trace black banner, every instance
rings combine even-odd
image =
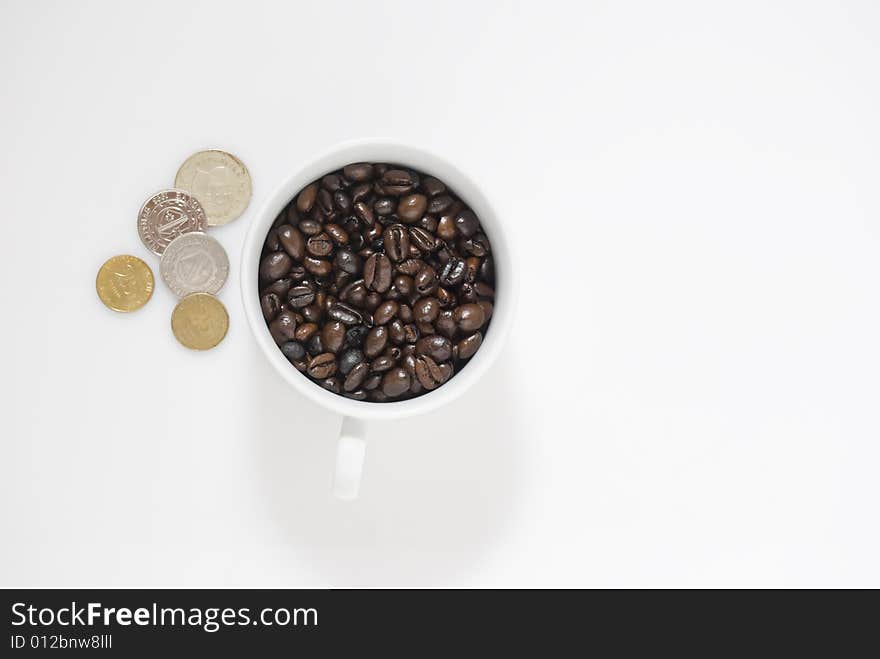
[[[873,627],[875,595],[838,592],[580,591],[351,590],[76,590],[4,590],[2,596],[6,632],[0,655],[14,657],[55,652],[128,656],[153,655],[159,652],[237,653],[309,651],[314,656],[331,656],[343,650],[391,651],[413,656],[440,650],[470,653],[477,646],[491,650],[538,641],[547,650],[601,645],[618,653],[645,651],[645,643],[666,650],[691,648],[788,651],[805,642],[813,651],[824,647],[837,655]],[[835,634],[835,622],[844,625],[845,634]]]

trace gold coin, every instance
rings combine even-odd
[[[154,285],[154,277],[150,267],[142,260],[132,255],[118,255],[112,257],[105,262],[99,270],[96,279],[96,288],[98,296],[107,307],[118,312],[129,312],[137,310],[146,304],[152,296]]]
[[[223,304],[214,296],[204,293],[194,293],[183,298],[177,305],[172,314],[171,321],[172,331],[179,342],[186,347],[195,350],[207,350],[213,348],[221,342],[227,333],[229,322],[228,314]]]
[[[195,153],[182,164],[175,177],[175,187],[186,191],[195,196],[202,206],[207,216],[207,225],[212,226],[224,225],[239,217],[249,204],[252,192],[251,180],[248,170],[240,160],[231,154],[220,150],[207,150]]]

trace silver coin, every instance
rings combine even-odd
[[[207,227],[207,219],[204,209],[194,196],[184,190],[170,189],[156,193],[145,202],[138,215],[138,233],[145,246],[157,255],[161,255],[171,241],[180,235],[194,231],[204,231]]]
[[[209,226],[224,225],[238,218],[248,206],[252,192],[252,185],[248,170],[238,158],[224,151],[218,150],[207,150],[195,153],[182,164],[175,177],[175,187],[190,192],[198,199],[205,209]]]
[[[160,273],[164,281],[177,296],[182,297],[194,293],[204,293],[215,294],[221,289],[227,278],[229,269],[229,261],[225,250],[218,241],[202,232],[190,232],[178,236],[166,248],[160,261]]]

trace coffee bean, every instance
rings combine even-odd
[[[424,195],[416,194],[412,194],[401,198],[397,208],[397,214],[402,221],[411,224],[420,219],[425,212],[427,207],[427,199]]]
[[[385,252],[390,259],[395,262],[400,262],[409,256],[410,243],[409,234],[407,230],[403,225],[397,224],[393,224],[386,227],[383,233],[383,243]]]
[[[364,325],[358,325],[349,328],[346,333],[346,339],[345,346],[349,348],[358,347],[362,345],[366,337],[369,332],[369,328]]]
[[[411,244],[423,252],[429,252],[433,250],[435,246],[436,240],[427,230],[417,227],[410,227],[408,230]]]
[[[383,376],[382,383],[382,391],[387,397],[394,398],[401,395],[409,389],[411,382],[409,374],[402,368],[398,367],[389,371]]]
[[[336,354],[342,347],[344,343],[346,332],[345,325],[338,321],[325,324],[321,330],[321,334],[322,344],[325,350]]]
[[[278,297],[275,293],[269,293],[261,296],[261,308],[264,318],[267,322],[271,322],[278,314],[281,308],[281,303]]]
[[[284,219],[279,222],[278,227],[285,222],[293,227],[297,227],[302,218],[295,202],[290,204],[289,204],[285,212],[283,212]],[[280,215],[278,219],[282,219]]]
[[[479,227],[479,221],[471,209],[464,209],[457,214],[455,218],[455,224],[459,233],[466,238],[469,238],[475,234]]]
[[[323,346],[320,334],[319,332],[313,335],[306,344],[306,348],[309,355],[315,356],[324,352]]]
[[[376,326],[369,331],[364,342],[364,353],[368,359],[372,359],[381,353],[386,347],[388,340],[388,331],[386,327],[382,326]]]
[[[438,215],[451,208],[454,203],[454,201],[452,197],[448,195],[439,195],[431,199],[427,207],[427,213]]]
[[[321,223],[316,220],[309,218],[301,221],[298,228],[301,233],[307,236],[315,235],[321,232],[322,228]]]
[[[306,351],[302,344],[296,341],[287,341],[280,346],[282,352],[287,359],[292,362],[301,360],[305,358]]]
[[[361,182],[370,180],[373,176],[373,166],[368,163],[356,163],[348,165],[343,168],[343,174],[349,181]]]
[[[370,366],[365,362],[361,361],[353,367],[348,373],[345,378],[343,386],[344,390],[349,392],[359,388],[370,373]]]
[[[459,303],[472,303],[477,301],[478,297],[471,282],[466,281],[459,286],[457,295]]]
[[[377,325],[386,325],[390,320],[396,316],[399,308],[399,304],[393,300],[389,300],[379,305],[373,315],[373,322]]]
[[[286,310],[282,310],[269,325],[270,333],[273,339],[278,345],[295,338],[296,320],[293,312]]]
[[[479,348],[482,342],[482,335],[480,332],[476,332],[458,342],[457,347],[459,359],[468,359],[474,355]]]
[[[443,363],[438,365],[443,376],[442,382],[446,382],[451,378],[454,373],[454,368],[452,364],[448,362]]]
[[[438,317],[440,310],[439,302],[436,298],[426,297],[418,300],[413,306],[413,312],[417,323],[433,323]]]
[[[472,237],[472,238],[462,241],[462,250],[473,256],[480,257],[484,257],[491,252],[491,247],[485,235],[479,233]]]
[[[443,373],[435,361],[429,356],[423,355],[414,358],[414,370],[415,376],[421,385],[428,390],[433,390],[442,383],[443,377]]]
[[[412,309],[409,305],[405,304],[400,304],[398,312],[398,316],[404,323],[408,323],[412,322],[414,318],[413,314]]]
[[[411,323],[404,324],[404,338],[405,342],[410,343],[416,343],[419,339],[420,334],[418,329],[415,324]]]
[[[397,169],[387,170],[381,177],[382,187],[386,193],[397,196],[403,195],[407,193],[415,187],[415,180],[411,172]]]
[[[432,215],[428,214],[422,217],[417,223],[418,227],[423,229],[431,234],[436,234],[438,226],[438,221],[436,217]]]
[[[368,289],[381,293],[387,291],[391,284],[392,276],[392,267],[389,258],[383,254],[374,254],[367,259],[364,265],[364,282]]]
[[[308,322],[318,323],[323,318],[323,308],[314,303],[302,308],[300,311]]]
[[[325,352],[315,356],[309,361],[308,368],[308,374],[315,379],[323,379],[331,376],[337,371],[337,365],[335,355],[329,352]]]
[[[482,281],[478,281],[474,283],[474,289],[477,295],[481,297],[486,298],[494,299],[495,293],[494,288],[488,284]]]
[[[390,356],[383,354],[371,362],[370,366],[371,372],[383,372],[387,371],[395,366],[396,360]]]
[[[469,332],[480,328],[485,323],[485,314],[483,308],[479,305],[475,303],[468,303],[459,306],[455,309],[454,318],[459,329]]]
[[[447,289],[439,286],[434,293],[443,309],[452,307],[456,305],[457,301],[455,294],[451,292]]]
[[[422,296],[427,296],[434,292],[437,288],[438,284],[436,272],[432,267],[425,265],[419,271],[415,277],[415,289],[418,294]]]
[[[333,319],[341,322],[346,325],[355,325],[360,324],[363,320],[362,315],[354,308],[344,303],[338,302],[332,304],[328,311],[328,316]]]
[[[345,272],[352,275],[357,274],[361,268],[361,258],[348,249],[338,249],[334,258],[334,263],[336,267]]]
[[[479,300],[475,303],[483,310],[484,316],[484,325],[488,322],[492,315],[494,307],[492,303],[487,300]]]
[[[309,256],[305,256],[303,259],[303,263],[307,271],[314,275],[322,277],[328,276],[332,270],[332,265],[329,261]]]
[[[393,199],[389,197],[381,197],[374,202],[373,209],[378,216],[387,216],[393,214],[397,206],[397,202]]]
[[[450,309],[441,311],[435,324],[437,332],[451,339],[455,334],[458,328],[454,316],[454,312]]]
[[[349,241],[349,235],[339,224],[330,223],[325,225],[325,231],[337,245],[346,245]]]
[[[342,385],[338,377],[330,377],[323,380],[321,380],[319,384],[324,388],[333,393],[338,394],[342,393]]]
[[[436,178],[429,176],[422,177],[421,187],[427,195],[433,197],[446,192],[446,185]]]
[[[264,242],[263,250],[268,252],[279,251],[281,248],[280,242],[278,236],[277,229],[275,230],[270,230]]]
[[[295,227],[288,225],[282,225],[277,232],[279,242],[285,251],[294,259],[298,261],[302,259],[304,255],[305,242],[302,233]]]
[[[315,294],[311,287],[307,285],[299,285],[290,289],[287,300],[288,304],[295,308],[303,308],[313,303],[315,299]]]
[[[319,331],[319,327],[316,323],[310,322],[297,326],[294,339],[302,343],[306,342]]]
[[[394,318],[388,325],[389,339],[396,344],[402,344],[405,340],[404,323],[398,318]]]
[[[422,261],[418,259],[407,259],[396,266],[399,272],[411,276],[415,276],[426,264]]]
[[[368,396],[368,391],[361,389],[350,392],[347,392],[343,394],[346,397],[355,400],[362,401],[367,400]]]
[[[275,280],[283,278],[288,272],[293,263],[291,258],[286,252],[272,252],[264,257],[261,261],[259,271],[261,277],[265,280]]]
[[[456,237],[455,219],[453,215],[447,213],[441,216],[438,221],[437,234],[439,238],[446,241],[452,240]]]
[[[367,181],[354,186],[351,191],[351,197],[353,202],[361,201],[367,198],[371,193],[372,187]]]
[[[382,376],[381,372],[374,372],[366,378],[363,384],[363,389],[367,391],[372,391],[376,389],[381,384]]]
[[[451,358],[452,350],[452,345],[449,339],[438,334],[433,334],[419,339],[416,344],[416,352],[420,355],[428,355],[438,362],[444,361]]]
[[[465,278],[467,282],[474,282],[477,278],[479,274],[479,269],[481,265],[481,259],[472,256],[465,259]]]
[[[348,195],[341,190],[333,193],[333,202],[335,206],[343,215],[347,215],[352,209],[352,202]]]
[[[394,279],[391,287],[404,297],[410,297],[415,290],[415,283],[412,277],[404,274],[399,274]]]
[[[331,238],[326,232],[323,232],[311,237],[307,240],[306,247],[307,251],[313,256],[318,257],[328,256],[333,251],[333,244]]]
[[[316,183],[312,183],[304,188],[299,194],[297,198],[296,206],[299,212],[304,213],[308,213],[314,205],[318,190],[318,186]]]
[[[362,351],[356,348],[350,348],[343,352],[339,359],[339,371],[346,376],[357,364],[364,362],[364,355]]]
[[[320,210],[323,216],[326,217],[330,215],[333,209],[333,197],[331,193],[324,188],[318,190],[317,199],[317,206]]]
[[[464,281],[466,274],[466,268],[465,261],[458,257],[453,257],[448,260],[441,271],[439,279],[444,286],[454,286],[459,284]]]

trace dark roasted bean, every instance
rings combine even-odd
[[[350,392],[345,392],[343,395],[348,398],[355,400],[362,401],[367,400],[368,396],[368,391],[361,389]]]
[[[261,308],[264,318],[267,322],[271,322],[277,315],[281,309],[281,303],[278,296],[274,293],[267,293],[261,297]]]
[[[328,174],[321,178],[321,186],[332,193],[342,189],[342,180],[340,176],[336,174]]]
[[[382,383],[382,392],[390,398],[398,397],[409,389],[411,383],[410,376],[405,369],[398,367],[389,371],[383,376]]]
[[[295,308],[303,308],[313,303],[315,299],[315,294],[311,287],[307,285],[298,285],[290,289],[287,300],[288,304]]]
[[[260,266],[260,276],[265,280],[275,280],[283,278],[288,272],[293,264],[291,257],[286,252],[273,252],[263,257]]]
[[[479,258],[471,256],[465,259],[465,279],[469,282],[473,283],[477,279],[481,262]]]
[[[281,245],[278,236],[277,228],[276,230],[270,230],[265,240],[263,250],[269,252],[278,251],[281,249]]]
[[[301,233],[307,236],[315,235],[321,232],[322,228],[321,223],[316,220],[309,218],[301,221],[298,228]]]
[[[290,203],[286,209],[285,218],[287,223],[294,227],[297,227],[302,218],[300,212],[295,203]]]
[[[490,285],[486,283],[481,281],[474,282],[474,289],[477,295],[481,297],[486,298],[494,299],[495,294],[494,290]]]
[[[408,259],[397,265],[398,271],[409,276],[414,276],[425,266],[424,262],[418,259]]]
[[[383,326],[376,326],[371,329],[367,335],[364,342],[364,353],[367,358],[372,359],[384,351],[388,341],[388,329]]]
[[[312,183],[304,188],[297,197],[296,205],[299,212],[304,213],[308,213],[314,205],[318,189],[318,185],[316,183]]]
[[[315,333],[319,331],[319,328],[317,324],[312,322],[307,322],[297,327],[295,333],[295,339],[300,342],[307,342]]]
[[[371,391],[374,390],[381,384],[382,376],[381,372],[374,372],[366,378],[363,384],[363,388],[367,391]]]
[[[421,323],[433,323],[438,317],[440,310],[439,302],[436,298],[426,297],[418,300],[413,306],[413,311],[416,322]]]
[[[356,348],[350,348],[341,354],[339,361],[339,368],[340,372],[346,375],[358,364],[364,361],[364,355],[362,351]]]
[[[419,339],[420,334],[418,329],[416,325],[412,323],[409,323],[404,326],[404,338],[405,342],[410,343],[416,343]]]
[[[338,394],[342,394],[342,385],[338,377],[330,377],[323,380],[321,380],[319,384],[324,388],[333,393]]]
[[[492,315],[493,311],[493,304],[487,300],[479,300],[475,303],[483,310],[484,316],[484,325],[488,322]]]
[[[437,362],[445,361],[451,358],[452,350],[452,345],[449,339],[438,334],[435,334],[423,337],[417,341],[416,346],[417,354],[430,356]]]
[[[383,233],[383,243],[385,252],[390,259],[395,262],[400,262],[409,256],[410,242],[408,229],[400,224],[393,224],[386,227]]]
[[[454,202],[453,198],[448,195],[439,195],[431,199],[427,207],[427,213],[439,215],[450,208]]]
[[[404,324],[399,318],[394,318],[388,325],[389,339],[396,344],[400,344],[405,341]]]
[[[440,274],[440,282],[445,286],[454,286],[459,284],[464,281],[466,274],[466,270],[465,261],[458,257],[453,257],[448,260],[444,266]]]
[[[343,346],[346,332],[345,325],[338,321],[325,324],[321,331],[322,344],[325,350],[336,354]]]
[[[377,325],[386,325],[390,320],[396,316],[399,308],[399,304],[393,300],[389,300],[379,305],[373,315],[373,322]]]
[[[454,368],[451,363],[447,362],[438,365],[443,375],[443,382],[447,381],[451,378],[454,373]]]
[[[295,338],[296,320],[294,313],[292,311],[283,309],[269,325],[270,334],[276,343],[280,344]]]
[[[323,318],[323,309],[318,305],[314,303],[301,309],[302,314],[308,322],[318,323]]]
[[[373,176],[373,166],[369,163],[356,163],[347,165],[343,169],[343,174],[349,181],[360,182],[371,180]]]
[[[370,373],[370,366],[365,362],[361,361],[351,368],[351,369],[347,374],[343,386],[344,390],[348,392],[358,389]]]
[[[341,270],[351,275],[357,274],[361,268],[361,261],[360,257],[350,250],[346,249],[338,249],[334,258],[334,264]]]
[[[301,360],[305,358],[306,351],[302,344],[296,341],[288,341],[280,345],[281,351],[288,360],[292,362]]]
[[[438,221],[436,217],[432,215],[428,214],[422,217],[418,222],[418,226],[431,234],[436,234],[438,226]]]
[[[435,324],[437,332],[451,339],[455,334],[458,328],[455,320],[453,311],[448,309],[441,311]]]
[[[307,251],[313,256],[318,257],[324,257],[329,255],[333,249],[333,243],[330,237],[325,231],[314,236],[312,236],[307,240],[306,247]]]
[[[420,355],[414,359],[414,373],[420,384],[427,390],[433,390],[441,384],[443,379],[443,374],[437,363],[429,355]]]
[[[304,256],[303,263],[307,271],[316,276],[323,277],[328,276],[332,270],[332,266],[329,260],[315,258],[311,256]]]
[[[336,208],[344,215],[346,215],[352,211],[352,201],[346,193],[342,191],[338,191],[333,194],[333,202]]]
[[[368,197],[370,193],[372,188],[370,184],[366,182],[355,185],[351,191],[352,202],[357,202],[362,200]]]
[[[427,195],[432,197],[446,192],[446,188],[445,184],[436,178],[431,176],[424,176],[421,181],[421,187]]]
[[[371,372],[384,372],[394,367],[396,362],[392,357],[383,354],[371,362],[370,366]]]
[[[455,305],[457,301],[456,296],[447,289],[440,287],[434,292],[442,308],[446,309]]]
[[[436,272],[431,266],[424,265],[415,276],[415,289],[418,294],[424,296],[430,295],[437,290],[438,282]]]
[[[323,188],[318,191],[317,200],[317,205],[324,217],[329,216],[333,210],[333,197],[331,193]]]
[[[367,259],[364,265],[364,282],[368,289],[381,293],[387,291],[391,284],[392,276],[392,268],[391,263],[387,256],[383,254],[374,254]]]
[[[479,227],[479,221],[471,209],[465,209],[456,214],[455,221],[456,228],[460,234],[466,238],[470,238],[475,234]]]
[[[454,318],[458,327],[460,330],[470,332],[479,329],[485,321],[484,309],[475,303],[467,303],[457,307],[454,312]]]
[[[378,216],[387,216],[393,214],[397,206],[397,202],[393,199],[389,197],[381,197],[374,202],[373,209]]]
[[[476,332],[458,342],[457,347],[459,359],[468,359],[474,355],[482,343],[482,335],[480,332]]]
[[[263,294],[273,293],[278,296],[279,300],[283,300],[286,299],[288,292],[293,283],[290,278],[285,278],[274,281],[263,290]]]
[[[435,246],[436,240],[427,230],[417,227],[410,227],[408,230],[411,244],[423,252],[429,252],[433,250]]]
[[[341,322],[346,325],[356,325],[361,323],[363,319],[361,314],[355,309],[347,304],[340,302],[336,302],[328,309],[328,316],[333,319]]]
[[[349,241],[349,235],[339,224],[330,223],[325,225],[325,231],[337,245],[346,245]]]
[[[468,254],[478,257],[485,257],[491,250],[488,240],[484,234],[476,234],[476,235],[462,242],[462,249]]]
[[[364,307],[366,296],[368,292],[364,281],[360,279],[349,284],[344,290],[340,292],[340,298],[347,303],[356,307]]]
[[[398,317],[405,323],[412,322],[414,318],[413,314],[412,309],[409,305],[405,304],[400,304],[398,313]]]
[[[411,295],[415,289],[415,283],[412,277],[404,274],[400,274],[395,277],[391,287],[398,292],[402,296],[407,297]]]
[[[315,333],[309,340],[306,346],[307,347],[307,351],[310,356],[315,356],[324,352],[321,338],[320,333]]]
[[[389,194],[397,196],[406,194],[414,188],[416,182],[414,177],[411,172],[404,170],[392,169],[387,171],[381,176],[382,188]]]
[[[364,325],[356,325],[356,326],[349,328],[346,333],[346,341],[345,346],[350,348],[354,347],[358,347],[362,345],[370,329]]]
[[[439,238],[446,241],[452,240],[456,237],[455,221],[455,217],[448,213],[441,216],[438,221],[437,234]]]
[[[416,194],[412,194],[401,198],[397,208],[397,216],[404,222],[411,224],[419,220],[425,212],[427,207],[427,199],[424,195]]]
[[[315,356],[309,361],[308,370],[308,374],[315,379],[324,379],[333,375],[337,369],[337,365],[334,354],[329,352],[325,352]]]

